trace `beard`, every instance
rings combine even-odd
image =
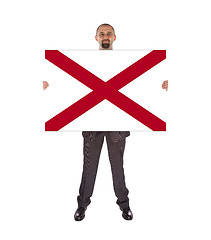
[[[102,48],[106,49],[110,47],[110,41],[108,40],[103,40],[102,43]],[[105,43],[104,41],[108,41],[108,44],[107,42]]]

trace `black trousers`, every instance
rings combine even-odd
[[[96,177],[99,161],[101,151],[104,140],[104,136],[106,139],[111,167],[113,180],[113,185],[116,197],[117,197],[117,203],[121,208],[125,208],[129,206],[128,189],[126,188],[124,172],[123,163],[123,155],[125,147],[125,138],[115,143],[111,138],[109,132],[97,132],[95,139],[92,141],[85,137],[84,140],[84,150],[83,148],[84,156],[84,160],[82,177],[79,191],[79,195],[77,199],[79,207],[86,207],[90,204],[91,200],[90,199],[92,195],[94,187]]]

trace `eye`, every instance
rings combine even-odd
[[[104,33],[100,33],[100,36],[103,37],[104,35]]]

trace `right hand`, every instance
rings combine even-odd
[[[43,81],[43,90],[45,90],[49,85],[50,84],[46,81]]]

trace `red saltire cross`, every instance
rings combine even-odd
[[[149,128],[154,131],[166,131],[166,123],[138,104],[117,90],[120,89],[159,63],[166,58],[166,50],[153,50],[142,58],[106,82],[105,82],[78,64],[57,50],[45,50],[45,58],[52,63],[79,81],[93,90],[93,91],[88,94],[61,112],[49,120],[45,124],[45,131],[57,131],[59,130],[101,102],[106,99]]]

